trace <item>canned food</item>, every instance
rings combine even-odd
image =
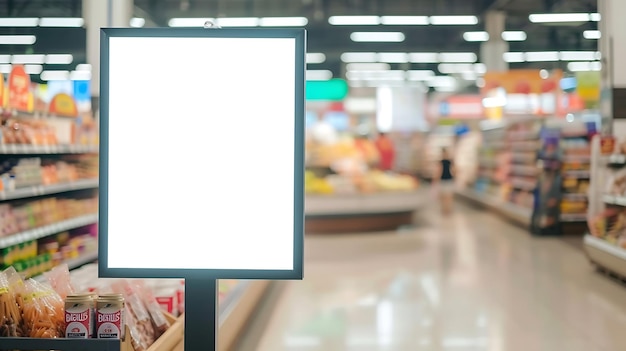
[[[94,319],[95,315],[95,297],[91,294],[68,295],[65,304],[65,338],[76,338],[83,339],[92,338],[94,333],[95,325]]]
[[[124,318],[125,308],[125,304],[123,294],[109,294],[99,296],[96,305],[96,330],[97,338],[104,339],[124,339],[125,320]]]

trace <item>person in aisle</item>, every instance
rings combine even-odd
[[[441,203],[442,208],[441,209],[443,214],[449,214],[452,212],[454,191],[454,166],[449,151],[443,147],[441,160],[436,168],[436,172],[433,178],[434,186],[438,189],[438,193]]]
[[[391,171],[393,167],[395,159],[395,149],[392,141],[387,137],[386,133],[380,132],[376,140],[375,139],[375,144],[379,154],[379,169],[383,171]]]

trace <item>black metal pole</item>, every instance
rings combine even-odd
[[[218,285],[216,279],[207,279],[189,278],[185,280],[185,318],[184,351],[215,351],[217,348],[218,310]]]

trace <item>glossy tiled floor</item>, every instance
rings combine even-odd
[[[305,281],[288,283],[257,347],[258,351],[309,350],[359,350],[464,350],[514,351],[543,350],[565,351],[626,350],[626,288],[597,273],[592,269],[580,250],[557,239],[533,238],[523,230],[508,224],[494,215],[458,203],[456,213],[444,219],[435,211],[422,213],[417,228],[396,233],[365,234],[342,236],[308,236]]]

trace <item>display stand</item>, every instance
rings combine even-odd
[[[301,29],[229,29],[209,30],[201,28],[108,28],[101,31],[101,136],[99,227],[99,276],[110,278],[185,278],[184,351],[217,350],[218,308],[218,279],[247,279],[252,280],[303,279],[304,203],[305,30]],[[159,184],[149,167],[140,167],[131,155],[145,153],[148,160],[159,161],[162,154],[172,155],[184,177],[179,185],[186,190],[176,192],[155,192]],[[249,170],[244,161],[265,158],[269,156],[276,169],[276,174],[258,175],[263,187],[241,179]],[[196,124],[184,133],[171,134],[172,113],[187,117],[199,114],[208,108],[207,115],[193,120]],[[174,55],[190,60],[167,83],[155,70],[172,62]],[[250,220],[236,223],[241,213],[241,202],[233,203],[234,188],[247,196]],[[129,138],[128,131],[143,129],[145,121],[142,116],[149,116],[153,127],[140,144]],[[237,131],[256,148],[232,147],[232,140],[219,131]],[[279,122],[259,124],[258,115],[274,116]],[[150,238],[176,236],[177,246]],[[129,248],[139,248],[142,242],[149,243],[140,255],[131,255]],[[159,106],[154,100],[166,90],[170,93]],[[202,202],[202,209],[183,206],[191,201]],[[260,241],[257,232],[260,227],[268,237]],[[170,133],[172,138],[164,147],[162,136]],[[266,200],[270,195],[277,206],[267,206]],[[198,82],[211,81],[211,86],[198,86]],[[223,73],[237,70],[236,76]],[[244,103],[263,100],[263,104]],[[205,159],[215,162],[208,167]],[[163,89],[163,83],[174,89]],[[274,136],[269,143],[266,135]],[[151,145],[148,153],[144,145]],[[224,114],[234,118],[221,118]]]

